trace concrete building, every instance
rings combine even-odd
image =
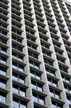
[[[69,2],[62,0],[0,0],[0,108],[71,108],[71,6]]]

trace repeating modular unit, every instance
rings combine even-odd
[[[66,0],[0,0],[0,108],[71,108],[71,4]]]

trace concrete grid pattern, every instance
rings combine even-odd
[[[70,3],[67,2],[63,0],[0,0],[0,108],[71,108],[71,7]]]

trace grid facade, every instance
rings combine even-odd
[[[0,0],[0,108],[71,108],[71,7],[70,3],[67,2],[63,0]]]

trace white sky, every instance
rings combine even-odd
[[[70,2],[71,2],[71,0],[66,0]]]

